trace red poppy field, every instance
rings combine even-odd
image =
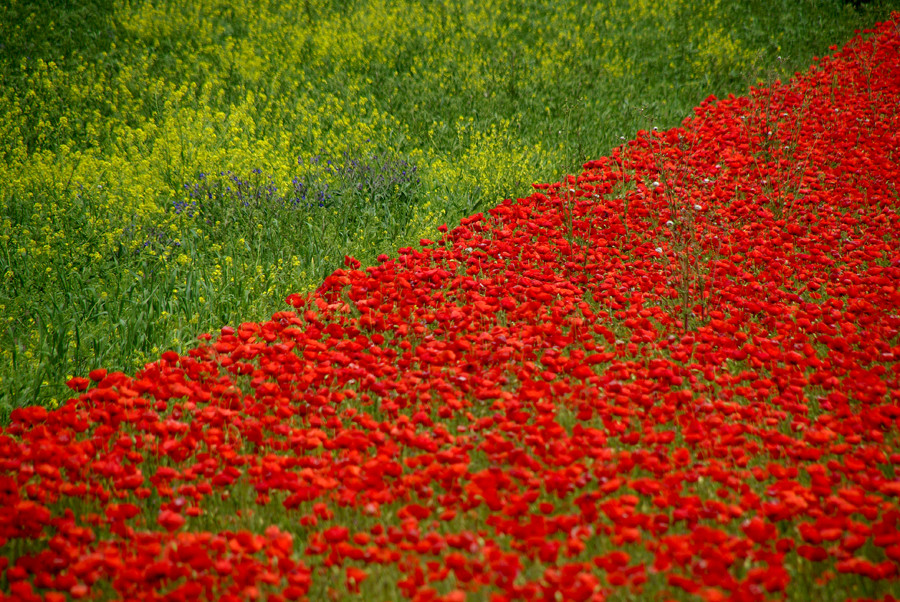
[[[292,295],[270,321],[223,328],[183,356],[169,352],[134,376],[99,369],[67,383],[78,395],[53,411],[38,407],[15,410],[0,434],[0,581],[3,599],[205,599],[620,600],[891,600],[900,587],[900,136],[900,32],[894,16],[788,82],[753,89],[747,97],[708,98],[679,129],[646,132],[560,183],[535,185],[536,193],[463,220],[460,226],[364,269],[351,257],[310,296]]]

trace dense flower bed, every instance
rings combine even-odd
[[[270,321],[225,328],[185,356],[169,352],[134,376],[97,370],[68,384],[80,394],[52,412],[39,407],[16,410],[0,437],[0,582],[13,598],[117,597],[318,599],[360,593],[363,597],[461,600],[466,598],[590,600],[626,591],[647,598],[694,594],[707,600],[893,598],[900,564],[900,444],[900,290],[900,215],[900,31],[889,21],[787,83],[755,89],[746,97],[704,101],[682,127],[667,132],[643,131],[608,157],[587,163],[583,173],[465,220],[457,227],[364,271],[352,257],[313,294],[288,297],[295,310],[276,313]]]

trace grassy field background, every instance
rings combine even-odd
[[[435,235],[438,226],[529,192],[531,182],[556,180],[644,129],[675,126],[707,95],[742,94],[755,82],[785,78],[898,7],[899,2],[871,2],[860,8],[836,0],[773,1],[447,2],[426,3],[205,0],[198,2],[7,2],[0,6],[0,334],[0,417],[28,403],[54,406],[67,398],[66,380],[98,367],[131,372],[169,348],[181,352],[201,333],[228,324],[261,320],[283,307],[287,294],[311,290],[349,254],[371,265],[378,255]]]

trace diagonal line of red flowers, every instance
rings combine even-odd
[[[599,600],[617,591],[695,594],[707,600],[782,598],[833,585],[889,597],[900,576],[900,337],[900,37],[895,16],[790,81],[752,89],[748,97],[708,98],[678,129],[646,132],[560,183],[535,186],[536,193],[463,220],[460,226],[363,270],[352,257],[313,294],[287,298],[294,311],[279,312],[269,321],[224,328],[184,356],[169,352],[134,376],[98,370],[68,383],[79,395],[54,411],[34,407],[16,410],[0,437],[0,584],[13,598],[59,600],[70,597],[292,599],[359,591],[377,579],[391,579],[387,589],[414,600],[457,600],[484,589],[496,600],[535,599]]]

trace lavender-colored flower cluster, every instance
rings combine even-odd
[[[309,224],[308,217],[313,216],[318,231],[351,232],[363,227],[370,227],[389,236],[401,231],[408,222],[421,183],[416,165],[402,158],[372,152],[356,153],[345,152],[336,159],[318,155],[298,159],[298,172],[287,186],[279,187],[259,167],[242,176],[232,171],[223,171],[216,174],[198,173],[195,180],[183,183],[183,196],[171,200],[170,211],[176,216],[190,221],[197,220],[207,231],[236,228],[254,232],[259,223],[280,223],[284,227],[295,228],[299,217],[302,224]],[[122,234],[126,239],[142,241],[138,251],[152,247],[166,257],[178,249],[178,237],[167,229],[134,226]]]
[[[407,204],[414,197],[420,182],[416,166],[407,160],[374,154],[359,159],[344,151],[340,162],[315,155],[304,161],[302,157],[297,160],[302,172],[294,177],[289,188],[283,192],[259,169],[253,169],[245,179],[230,171],[220,172],[216,179],[200,172],[196,180],[183,185],[188,198],[171,201],[174,213],[190,217],[201,216],[208,222],[218,213],[236,208],[257,209],[284,207],[296,210],[314,211],[334,206],[337,197],[353,196],[362,201],[389,200]]]
[[[403,196],[420,184],[416,166],[403,159],[390,158],[384,155],[371,155],[363,160],[351,157],[346,151],[343,155],[343,163],[329,169],[350,191],[370,197],[399,195]]]
[[[214,204],[233,204],[247,208],[252,207],[257,208],[267,205],[284,202],[277,187],[269,177],[263,177],[260,169],[256,168],[251,171],[246,180],[231,171],[219,172],[219,178],[211,179],[204,173],[199,173],[196,182],[183,184],[189,199],[173,201],[173,210],[179,214],[183,212],[189,217],[208,211]]]

